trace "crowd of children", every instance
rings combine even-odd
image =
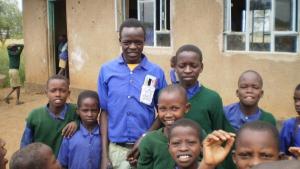
[[[272,114],[263,110],[259,106],[259,101],[263,94],[263,79],[259,73],[253,70],[248,70],[242,73],[238,80],[238,86],[236,92],[239,102],[223,107],[222,100],[218,93],[204,86],[198,79],[203,70],[203,59],[201,50],[197,46],[189,44],[181,46],[171,60],[172,70],[170,74],[173,84],[167,86],[163,70],[158,66],[148,60],[146,55],[142,54],[145,41],[145,30],[142,24],[136,19],[128,19],[121,24],[119,34],[119,41],[123,51],[116,59],[102,65],[100,71],[98,81],[98,92],[86,90],[80,93],[77,100],[77,106],[66,101],[70,93],[68,79],[60,75],[51,76],[46,84],[46,94],[49,100],[46,105],[33,110],[26,119],[26,124],[21,141],[21,149],[14,153],[9,163],[10,169],[110,169],[128,169],[132,168],[143,169],[248,169],[252,167],[266,169],[273,165],[300,168],[299,162],[294,160],[286,161],[282,164],[274,162],[286,157],[300,159],[300,117],[291,118],[283,123],[280,135],[276,127],[276,121]],[[5,158],[6,151],[4,141],[0,139],[0,169],[4,169],[7,162]],[[296,88],[294,94],[295,111],[300,115],[300,83]],[[272,162],[269,166],[261,163]]]

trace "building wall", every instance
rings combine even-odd
[[[26,86],[32,87],[27,84],[44,84],[48,77],[48,66],[47,33],[47,4],[45,0],[23,0],[23,20],[24,42],[25,46],[24,48],[25,64],[26,82]]]
[[[235,95],[235,91],[237,87],[237,79],[242,72],[248,69],[253,69],[261,73],[264,81],[264,96],[261,100],[260,105],[264,109],[273,113],[279,118],[283,118],[294,115],[293,99],[292,99],[294,87],[300,82],[300,76],[296,74],[300,66],[300,54],[282,54],[227,52],[223,52],[223,0],[171,0],[171,28],[172,46],[168,48],[160,48],[144,47],[144,53],[149,56],[149,59],[163,67],[168,77],[170,58],[180,46],[187,43],[191,43],[198,46],[202,49],[204,60],[204,70],[200,75],[199,80],[206,86],[219,92],[223,99],[224,105],[234,102],[238,100]],[[92,89],[96,90],[98,72],[101,64],[116,57],[120,53],[120,49],[118,41],[118,33],[115,27],[114,0],[96,0],[91,3],[84,0],[67,0],[67,21],[69,46],[70,72],[71,87],[83,89]],[[45,60],[46,51],[45,46],[39,48],[39,53],[33,50],[29,50],[27,46],[42,46],[37,42],[29,41],[28,28],[32,29],[28,23],[28,19],[40,26],[34,30],[40,34],[33,40],[40,40],[43,45],[46,38],[45,31],[45,11],[40,9],[33,10],[35,5],[45,7],[41,0],[26,0],[24,4],[27,16],[25,16],[25,33],[26,57],[37,60],[37,66]],[[46,81],[45,76],[40,76],[44,73],[35,70],[47,71],[45,65],[35,68],[31,68],[26,64],[26,81],[29,83],[40,83]],[[38,2],[33,5],[33,1]],[[32,12],[37,13],[32,16]],[[42,15],[40,20],[38,15]]]

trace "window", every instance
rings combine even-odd
[[[170,46],[171,42],[170,31],[170,0],[115,0],[116,15],[116,25],[118,30],[120,24],[127,18],[136,18],[141,21],[144,25],[146,29],[146,42],[145,42],[147,46],[162,46],[166,47]]]
[[[225,2],[224,43],[224,47],[225,51],[253,51],[276,52],[288,52],[295,53],[299,51],[298,14],[298,0],[226,0]]]

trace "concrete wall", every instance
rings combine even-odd
[[[204,57],[204,70],[200,75],[199,80],[206,86],[219,92],[223,99],[225,105],[237,101],[235,95],[235,91],[237,87],[237,79],[242,72],[248,69],[253,69],[261,73],[264,80],[264,86],[265,94],[260,103],[260,106],[273,113],[279,118],[287,117],[294,115],[293,99],[292,99],[294,87],[300,82],[300,76],[298,75],[300,64],[300,54],[294,54],[246,53],[223,52],[223,0],[171,0],[171,28],[172,46],[168,48],[159,48],[145,47],[144,52],[150,59],[164,68],[168,77],[169,65],[169,59],[181,45],[188,43],[192,43],[198,46],[202,49]],[[67,21],[69,45],[70,69],[70,73],[71,87],[85,89],[96,89],[97,78],[99,69],[101,64],[116,57],[120,52],[118,40],[118,33],[115,29],[114,0],[96,0],[91,3],[85,0],[67,0]],[[27,46],[41,46],[41,44],[46,44],[45,39],[45,10],[40,10],[46,7],[42,0],[26,0],[24,4],[25,22],[25,34],[26,56],[37,63],[42,63],[45,58],[41,53],[46,54],[45,46],[39,48],[37,52],[33,50],[29,50]],[[37,67],[33,67],[26,64],[26,81],[29,83],[40,83],[46,80],[42,72],[46,71],[45,65]],[[28,34],[29,29],[35,28],[35,31],[40,35],[33,39],[40,42],[33,42]],[[34,23],[40,26],[36,28],[27,23]],[[34,10],[34,6],[39,6],[39,8]],[[27,7],[26,4],[32,4]],[[38,3],[31,3],[34,1]]]
[[[44,84],[48,78],[48,60],[47,37],[47,1],[43,0],[23,0],[23,20],[24,42],[25,46],[24,48],[25,64],[26,84],[30,87],[28,84]]]

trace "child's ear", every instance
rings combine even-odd
[[[239,89],[236,89],[236,97],[239,97]]]
[[[262,98],[264,94],[264,90],[262,90],[261,93],[261,98]]]
[[[235,157],[236,153],[235,150],[232,150],[231,154],[232,152],[232,158],[235,165],[236,163],[236,155]]]
[[[189,103],[187,103],[186,106],[186,112],[185,113],[189,112],[190,108],[191,108],[191,104]]]
[[[201,65],[201,69],[199,73],[199,74],[202,73],[203,69],[204,69],[204,65],[202,61],[201,63],[200,67]]]

